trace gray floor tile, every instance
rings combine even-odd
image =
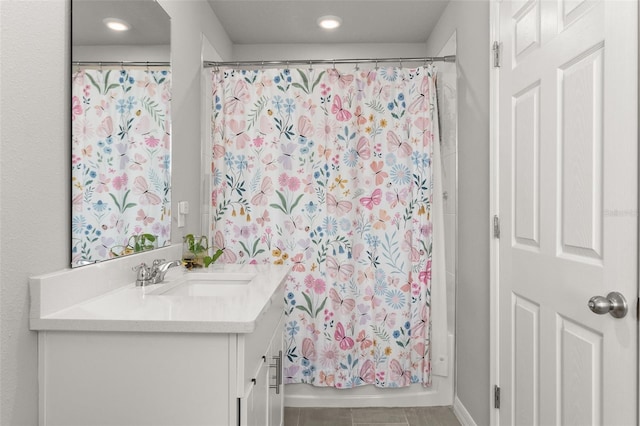
[[[351,425],[356,426],[406,426],[409,424],[405,422],[401,423],[354,423]]]
[[[378,424],[407,424],[407,419],[403,408],[391,408],[378,407],[374,408],[355,408],[351,409],[351,414],[353,423]]]
[[[351,412],[351,408],[306,408],[300,410],[300,414],[298,426],[352,426]]]
[[[433,426],[461,426],[450,407],[412,407],[405,410],[407,416],[408,422],[410,426],[422,426],[426,425]]]
[[[284,426],[298,426],[298,422],[300,414],[300,408],[290,407],[285,407],[284,410]]]
[[[461,426],[450,407],[419,407],[397,408],[382,408],[378,407],[370,408],[293,408],[285,407],[285,426]]]

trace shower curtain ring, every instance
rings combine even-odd
[[[312,62],[310,59],[309,64],[309,71],[313,71]]]
[[[378,68],[378,60],[376,60],[375,63],[375,69],[377,72]]]

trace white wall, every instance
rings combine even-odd
[[[70,0],[0,0],[0,344],[0,425],[37,425],[37,336],[28,330],[28,277],[65,268],[70,264],[70,127],[69,122]],[[488,115],[488,6],[483,2],[452,1],[427,46],[415,46],[381,45],[354,52],[349,47],[328,51],[317,48],[312,51],[315,57],[419,56],[438,51],[455,29],[458,36],[459,79],[460,235],[458,242],[460,262],[459,277],[460,293],[458,324],[458,394],[478,424],[488,424],[488,254]],[[212,60],[242,60],[244,53],[254,59],[262,58],[248,46],[238,49],[238,57],[232,57],[231,45],[215,17],[202,1],[178,0],[159,0],[172,19],[173,108],[173,212],[178,201],[186,200],[196,207],[200,198],[200,155],[201,49],[203,34],[210,41],[219,57]],[[183,230],[173,226],[172,242],[180,242],[182,234],[199,230],[198,208],[194,208]],[[287,56],[312,58],[308,46],[298,46],[297,53],[287,45]],[[261,49],[266,58],[283,57],[278,49]]]
[[[116,62],[127,61],[161,62],[170,61],[170,45],[130,46],[95,46],[73,45],[71,61],[85,61],[90,62],[94,61],[98,62],[101,61],[105,62],[112,61]]]
[[[354,43],[352,44],[286,44],[234,45],[231,60],[283,60],[306,59],[338,59],[400,57],[421,57],[425,55],[425,48],[423,43],[407,43],[403,44],[389,43]]]
[[[489,234],[490,227],[489,210],[489,73],[490,42],[489,37],[489,2],[485,0],[451,0],[427,42],[427,54],[437,53],[455,30],[457,39],[458,93],[458,231],[457,251],[458,261],[457,279],[456,358],[457,362],[456,385],[457,396],[477,425],[489,425],[489,403],[490,399],[489,366]]]
[[[28,330],[28,276],[65,268],[70,262],[70,152],[69,101],[69,47],[69,3],[62,0],[31,1],[0,1],[0,36],[2,43],[0,54],[0,130],[0,204],[2,208],[0,212],[0,311],[0,372],[1,382],[0,397],[1,425],[37,425],[37,335]]]
[[[28,0],[14,1],[0,0],[0,255],[0,424],[10,426],[30,426],[38,424],[37,334],[28,330],[29,299],[28,277],[66,268],[70,263],[70,71],[70,0]],[[216,48],[222,58],[229,58],[231,45],[205,1],[161,0],[161,4],[172,18],[173,104],[173,211],[178,200],[189,200],[195,208],[199,204],[201,40],[204,32],[209,40],[216,40]],[[171,240],[178,242],[185,231],[194,232],[200,228],[198,211],[189,216],[186,228],[178,230],[174,223]]]
[[[202,85],[202,54],[204,39],[213,42],[215,50],[219,57],[214,60],[227,59],[231,57],[231,43],[218,20],[206,1],[198,0],[158,0],[171,18],[171,33],[172,91],[172,201],[173,221],[171,238],[173,243],[181,243],[183,235],[200,232],[200,208],[201,190],[200,186],[201,144],[201,106],[203,89]],[[188,201],[191,208],[184,228],[177,228],[177,205],[178,201]]]

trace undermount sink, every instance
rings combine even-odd
[[[256,274],[246,273],[225,272],[217,273],[209,273],[187,272],[184,277],[149,293],[151,295],[180,296],[203,297],[221,297],[239,295],[247,291],[247,286],[256,276]]]

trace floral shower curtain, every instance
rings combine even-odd
[[[168,242],[170,225],[170,72],[166,70],[122,69],[79,69],[73,73],[72,96],[72,199],[73,203],[72,228],[72,265],[82,261],[97,261],[155,246],[160,248]]]
[[[432,233],[432,153],[437,122],[434,80],[435,68],[431,66],[412,68],[381,68],[343,72],[334,69],[281,69],[212,71],[212,150],[211,235],[215,247],[224,249],[223,260],[227,263],[283,263],[293,267],[286,288],[285,353],[285,382],[345,388],[368,384],[384,387],[403,387],[413,383],[431,384],[430,343],[430,296]]]

